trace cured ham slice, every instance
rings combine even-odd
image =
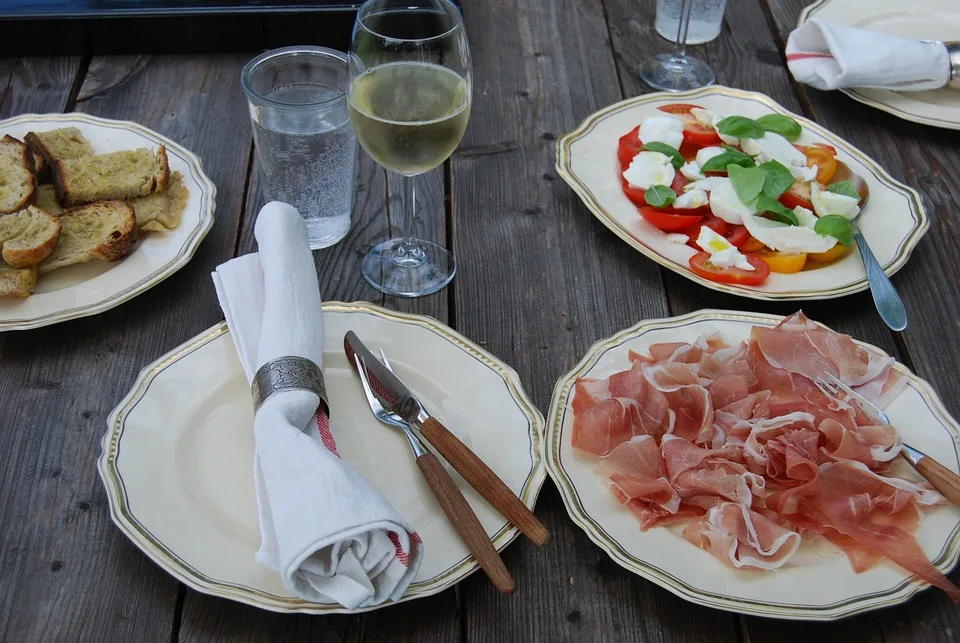
[[[653,344],[646,355],[630,350],[630,367],[605,379],[578,379],[574,389],[572,442],[575,447],[602,457],[596,470],[607,482],[615,498],[637,517],[641,531],[676,521],[688,521],[682,536],[734,567],[776,571],[788,562],[803,538],[842,550],[856,572],[866,571],[885,558],[960,600],[960,592],[928,561],[913,535],[925,514],[947,501],[928,485],[892,475],[903,443],[893,427],[877,423],[845,396],[825,395],[811,379],[832,374],[879,405],[889,402],[907,383],[890,357],[814,323],[798,312],[774,328],[755,327],[749,341],[731,345],[715,334],[701,336],[697,341]]]
[[[704,517],[689,524],[683,531],[684,538],[705,549],[731,567],[764,570],[776,570],[783,566],[800,545],[801,539],[799,534],[756,512],[735,503],[722,503],[710,509]]]

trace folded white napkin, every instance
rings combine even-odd
[[[340,459],[317,394],[293,390],[272,395],[257,412],[254,424],[255,451],[254,476],[262,544],[256,556],[257,562],[280,573],[286,589],[305,600],[340,604],[348,608],[370,607],[401,596],[418,571],[422,556],[422,542],[403,517],[351,467]],[[274,358],[291,355],[308,358],[322,368],[324,336],[319,286],[303,220],[292,206],[272,201],[261,210],[254,228],[260,252],[239,257],[219,266],[212,276],[223,311],[249,382],[261,365]],[[331,400],[333,426],[346,412]]]
[[[918,40],[811,19],[802,24],[790,34],[786,47],[787,67],[798,81],[823,90],[829,90],[846,87],[881,88],[900,91],[919,91],[939,88],[946,85],[950,77],[950,61],[945,45],[941,42]]]

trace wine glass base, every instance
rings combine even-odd
[[[406,252],[401,239],[391,239],[374,247],[364,258],[362,266],[362,273],[367,282],[376,289],[386,294],[405,297],[418,297],[434,293],[446,286],[455,275],[456,267],[453,255],[446,249],[436,244],[420,240],[415,242],[419,252]]]
[[[716,79],[713,70],[706,62],[690,56],[679,57],[673,54],[660,54],[644,60],[638,69],[641,79],[653,88],[664,91],[676,92],[690,90],[704,86],[714,84]]]

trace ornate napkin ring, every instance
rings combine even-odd
[[[320,399],[320,403],[329,418],[329,408],[323,375],[319,366],[310,360],[299,356],[285,356],[268,361],[259,368],[253,379],[251,386],[255,412],[260,408],[265,401],[277,393],[293,390],[301,390],[315,393]]]
[[[960,89],[960,42],[944,42],[948,53],[950,64],[950,77],[947,86],[953,89]]]

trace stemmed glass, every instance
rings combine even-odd
[[[469,118],[472,88],[470,55],[460,10],[448,0],[369,0],[360,7],[354,27],[349,60],[348,111],[357,139],[370,156],[382,166],[402,176],[403,214],[398,227],[401,235],[376,246],[365,256],[361,270],[366,280],[377,289],[388,294],[413,297],[429,294],[447,285],[455,274],[454,258],[444,247],[414,237],[417,222],[414,177],[440,166],[460,143]]]
[[[710,66],[700,59],[686,55],[686,41],[692,10],[693,0],[680,0],[680,14],[674,52],[654,56],[643,61],[639,69],[639,75],[648,84],[657,89],[667,91],[680,91],[689,90],[715,83],[715,75]]]

